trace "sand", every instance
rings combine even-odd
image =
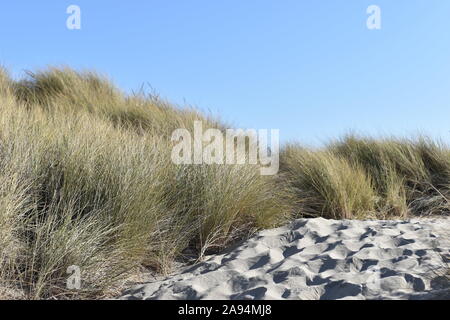
[[[240,300],[253,299],[299,299],[303,300],[334,299],[450,299],[450,285],[446,275],[450,267],[449,255],[450,251],[450,218],[415,219],[404,221],[380,221],[330,220],[316,218],[314,219],[299,219],[284,227],[263,231],[222,254],[209,256],[202,262],[193,266],[187,266],[167,278],[137,285],[126,291],[120,299],[204,299],[208,300],[223,299],[236,299]]]

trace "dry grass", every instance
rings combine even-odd
[[[170,138],[173,130],[179,128],[192,129],[194,120],[202,120],[205,126],[222,128],[221,124],[190,109],[184,110],[176,108],[156,97],[141,95],[126,96],[101,76],[87,72],[77,72],[64,68],[30,74],[27,79],[16,82],[10,80],[6,72],[0,71],[0,162],[3,170],[0,175],[0,285],[4,292],[18,292],[20,296],[31,299],[100,297],[129,275],[132,270],[141,265],[150,266],[162,272],[168,272],[173,261],[187,248],[195,249],[199,256],[209,249],[220,248],[255,229],[274,226],[285,218],[289,210],[283,191],[276,191],[276,177],[263,177],[256,165],[177,166],[172,163],[170,156],[172,145]],[[72,265],[80,266],[82,274],[82,290],[66,290],[67,268]]]
[[[323,216],[333,218],[403,218],[409,215],[418,216],[422,215],[445,214],[450,213],[450,148],[442,143],[438,143],[422,137],[410,140],[393,138],[379,139],[352,136],[348,136],[343,139],[332,142],[320,150],[309,150],[297,145],[287,145],[281,154],[281,170],[287,174],[286,183],[296,189],[298,201],[297,212],[315,216]]]
[[[32,299],[59,298],[100,298],[111,292],[142,266],[153,268],[163,273],[170,272],[174,260],[193,250],[199,259],[209,250],[218,250],[258,229],[274,227],[292,217],[293,208],[298,216],[321,216],[331,218],[385,218],[450,212],[450,150],[447,146],[422,138],[411,140],[388,139],[380,140],[350,136],[332,143],[320,150],[310,150],[297,145],[286,145],[281,155],[281,173],[275,176],[261,176],[259,165],[175,165],[171,160],[171,132],[182,127],[193,131],[194,121],[202,121],[204,127],[224,129],[225,125],[192,109],[180,109],[154,95],[126,95],[105,78],[91,72],[77,72],[68,68],[53,68],[33,73],[19,81],[12,81],[5,70],[0,70],[0,228],[0,297]],[[73,265],[81,267],[82,290],[66,289],[67,268]]]

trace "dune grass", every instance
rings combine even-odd
[[[296,190],[298,202],[297,212],[315,216],[320,216],[337,219],[344,218],[404,218],[410,215],[418,216],[438,214],[448,214],[450,210],[450,147],[423,137],[409,140],[394,138],[375,139],[350,135],[334,142],[319,150],[310,150],[294,144],[286,145],[281,156],[281,169],[286,175],[285,182]]]
[[[81,72],[66,68],[52,68],[29,74],[23,80],[13,81],[5,70],[0,70],[0,224],[0,298],[44,299],[49,298],[99,298],[116,294],[121,284],[143,266],[165,274],[171,271],[174,261],[194,252],[199,260],[205,253],[220,250],[256,230],[273,227],[299,216],[319,216],[338,219],[381,218],[402,218],[412,215],[449,213],[450,150],[447,146],[422,138],[414,140],[364,138],[349,136],[318,150],[309,149],[296,144],[286,145],[282,151],[280,173],[274,176],[261,176],[259,165],[176,165],[171,160],[171,134],[175,129],[184,128],[193,131],[194,121],[202,121],[203,126],[224,130],[226,125],[191,108],[179,108],[156,96],[142,93],[130,95],[120,91],[105,77],[92,72]],[[81,272],[81,290],[68,289],[66,284],[69,266],[78,266]]]
[[[12,296],[35,299],[55,297],[64,298],[103,297],[141,265],[167,273],[175,259],[181,256],[186,249],[195,250],[200,258],[207,250],[220,248],[256,229],[273,226],[285,219],[289,210],[282,193],[275,188],[275,177],[261,176],[257,165],[178,166],[172,163],[170,156],[172,145],[170,138],[173,130],[179,128],[192,129],[194,120],[201,120],[206,126],[221,128],[221,124],[191,109],[179,109],[153,96],[139,95],[127,96],[102,77],[90,72],[78,72],[64,68],[49,70],[31,74],[24,80],[12,81],[4,70],[0,74],[0,205],[0,285],[4,297]],[[81,290],[66,289],[67,268],[73,265],[80,267],[82,286]]]

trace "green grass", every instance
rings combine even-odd
[[[450,210],[450,147],[423,137],[409,140],[393,138],[375,139],[350,135],[334,142],[319,150],[310,150],[294,144],[285,147],[281,156],[281,169],[286,175],[285,182],[296,190],[298,202],[296,211],[300,214],[333,218],[402,218],[412,215],[416,216],[438,214],[448,214]]]
[[[201,120],[207,126],[222,129],[223,125],[190,109],[180,109],[150,95],[126,96],[103,78],[92,73],[78,72],[68,69],[51,69],[33,74],[25,80],[14,82],[2,71],[0,78],[0,161],[3,169],[0,176],[0,286],[25,298],[76,297],[101,297],[110,292],[140,266],[151,267],[163,273],[169,272],[172,264],[187,248],[194,249],[200,258],[207,250],[217,250],[257,229],[274,226],[286,219],[290,209],[284,200],[285,192],[276,189],[276,177],[263,177],[257,165],[214,165],[178,166],[172,163],[170,156],[173,144],[170,140],[172,131],[177,128],[192,129],[194,120]],[[82,274],[82,290],[66,290],[67,268],[72,265],[80,266]]]
[[[44,299],[49,298],[99,298],[117,294],[122,283],[135,275],[137,270],[144,266],[166,274],[171,271],[174,261],[183,257],[186,252],[195,252],[199,260],[205,253],[219,251],[257,230],[277,226],[295,217],[318,216],[337,219],[390,218],[404,218],[410,215],[443,214],[449,213],[450,185],[450,148],[422,137],[414,140],[378,139],[350,136],[317,150],[305,148],[297,144],[287,145],[282,149],[279,175],[262,177],[259,165],[175,165],[171,160],[172,147],[171,134],[178,127],[193,131],[194,121],[202,121],[204,128],[217,128],[222,131],[228,126],[191,108],[179,108],[156,96],[141,93],[129,96],[117,88],[105,77],[92,72],[78,72],[68,68],[51,68],[46,70],[28,74],[25,79],[13,81],[5,70],[0,70],[0,224],[0,298]],[[81,268],[82,290],[66,289],[67,268],[73,265]]]

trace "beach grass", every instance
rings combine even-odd
[[[130,94],[121,91],[106,77],[90,71],[78,71],[63,67],[27,73],[25,79],[13,80],[3,68],[0,72],[0,239],[0,298],[36,299],[99,298],[115,295],[123,282],[133,276],[139,268],[146,267],[167,275],[172,269],[174,262],[193,251],[198,261],[207,253],[221,250],[257,230],[278,226],[294,218],[316,216],[338,219],[394,218],[448,213],[450,194],[450,149],[443,144],[424,138],[409,140],[392,138],[383,139],[349,136],[318,149],[306,148],[297,143],[284,146],[280,155],[281,165],[279,173],[272,176],[261,175],[259,164],[175,165],[171,159],[173,130],[182,128],[193,131],[195,121],[201,121],[205,127],[225,130],[226,124],[194,109],[175,106],[155,95],[142,93]],[[71,288],[66,285],[73,265],[81,271],[81,289]]]
[[[285,220],[290,210],[281,191],[276,189],[276,177],[261,176],[258,165],[174,165],[171,160],[171,132],[178,128],[192,129],[194,120],[201,121],[208,126],[221,129],[220,123],[192,109],[178,108],[154,96],[141,94],[127,96],[105,78],[91,72],[79,72],[66,68],[52,69],[30,74],[24,80],[12,81],[4,69],[0,75],[0,160],[2,169],[0,177],[0,283],[4,292],[31,299],[58,297],[102,297],[140,266],[150,267],[162,273],[169,273],[173,262],[187,249],[194,250],[199,257],[209,250],[217,250],[255,230],[274,226]],[[67,269],[76,265],[81,271],[82,289],[78,290],[67,290]]]
[[[349,134],[342,139],[330,142],[324,147],[312,150],[296,144],[288,144],[281,153],[281,168],[286,177],[285,182],[296,190],[298,200],[297,213],[338,219],[345,218],[376,218],[383,219],[442,214],[448,214],[450,210],[450,148],[442,142],[437,142],[422,136],[413,139],[361,137]]]

